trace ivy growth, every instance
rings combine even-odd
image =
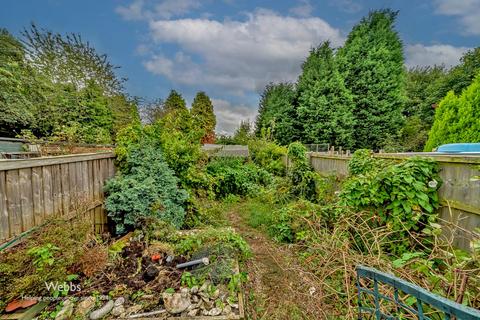
[[[370,158],[365,162],[365,152],[355,154],[349,167],[354,169],[352,174],[344,184],[340,196],[342,203],[357,210],[366,210],[372,217],[372,223],[388,227],[392,231],[396,241],[390,244],[389,251],[400,254],[415,246],[428,244],[430,225],[435,223],[437,219],[436,209],[439,205],[438,190],[441,184],[438,165],[434,160],[416,157],[407,159],[400,162],[387,165],[381,160]]]

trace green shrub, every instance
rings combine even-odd
[[[221,158],[211,161],[207,166],[207,173],[214,177],[215,181],[214,186],[214,191],[218,198],[222,198],[231,194],[236,195],[244,196],[253,194],[258,191],[259,187],[267,185],[272,181],[272,177],[270,173],[252,163],[244,163],[244,159],[232,158]]]
[[[285,175],[286,168],[284,162],[283,157],[285,157],[287,152],[286,148],[278,145],[273,142],[268,141],[264,139],[258,139],[256,140],[251,140],[248,145],[252,160],[255,163],[262,168],[273,174],[283,176]]]
[[[364,174],[372,170],[375,166],[375,160],[373,157],[373,151],[366,149],[357,149],[353,154],[351,159],[348,164],[349,175],[353,175]]]
[[[340,196],[343,204],[358,210],[368,210],[378,225],[386,226],[393,232],[391,237],[395,237],[398,241],[389,248],[391,252],[402,253],[417,243],[420,238],[428,232],[430,223],[435,223],[437,216],[435,212],[439,204],[437,191],[440,186],[439,167],[435,160],[418,158],[409,158],[399,163],[395,163],[378,170],[372,170],[352,176],[344,183]],[[428,243],[428,239],[424,237],[424,244]],[[365,168],[364,164],[359,166]],[[371,160],[375,165],[375,160]]]
[[[321,177],[311,168],[306,155],[306,148],[299,142],[294,142],[289,145],[287,155],[290,163],[287,176],[288,175],[291,185],[291,192],[294,196],[299,197],[313,201],[317,200],[317,185],[316,181]]]
[[[134,149],[130,149],[124,162],[122,172],[106,183],[105,188],[106,196],[105,207],[109,215],[116,224],[117,233],[122,233],[129,229],[140,226],[146,218],[156,218],[167,221],[179,229],[184,223],[185,211],[183,207],[188,196],[187,192],[178,188],[178,180],[166,163],[159,148],[151,145],[145,145]]]
[[[140,122],[135,122],[119,130],[116,137],[116,149],[115,147],[116,163],[117,167],[122,170],[126,169],[128,156],[132,151],[141,147],[141,145],[154,145],[160,147],[160,134],[158,126],[150,125],[142,126]]]
[[[451,90],[440,103],[438,108],[435,113],[435,119],[432,127],[425,147],[425,151],[430,151],[440,145],[448,143],[475,142],[480,142],[480,123],[478,120],[478,114],[480,114],[480,74],[478,74],[471,84],[458,96]]]

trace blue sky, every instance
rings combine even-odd
[[[185,0],[21,0],[3,0],[0,15],[0,27],[4,27],[16,35],[32,21],[40,26],[59,33],[72,32],[79,33],[99,51],[108,55],[113,63],[120,66],[119,75],[129,78],[125,88],[129,94],[150,98],[165,97],[172,88],[182,92],[189,104],[198,90],[206,91],[213,100],[218,122],[217,132],[232,132],[240,120],[254,120],[260,92],[269,81],[295,81],[300,71],[300,65],[311,47],[329,39],[334,46],[341,46],[352,26],[372,9],[389,8],[400,11],[397,21],[397,29],[403,41],[407,66],[436,64],[455,65],[463,52],[480,45],[480,0],[329,0],[319,1],[299,0],[295,1]]]

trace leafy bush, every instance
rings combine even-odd
[[[425,147],[425,151],[430,151],[440,145],[447,143],[474,142],[480,142],[480,124],[477,116],[480,112],[480,74],[478,74],[471,84],[458,96],[451,90],[440,103],[435,115],[435,119],[432,127]]]
[[[351,159],[348,164],[348,169],[350,174],[353,175],[364,174],[372,170],[375,166],[375,159],[373,158],[373,154],[371,150],[365,149],[359,149],[354,152]]]
[[[185,214],[183,206],[188,196],[187,191],[178,188],[178,180],[166,163],[159,148],[151,145],[146,145],[132,149],[125,160],[122,173],[107,182],[105,186],[105,191],[107,195],[105,202],[105,207],[109,215],[116,224],[117,233],[123,233],[128,229],[140,226],[143,221],[148,218],[156,218],[164,220],[178,228],[183,225]]]
[[[207,166],[207,173],[214,177],[215,181],[214,186],[214,190],[217,197],[222,198],[231,194],[243,196],[253,194],[258,191],[259,186],[264,186],[268,184],[272,181],[272,177],[270,173],[252,163],[244,163],[244,159],[232,158],[224,158],[222,159],[216,159],[210,162]]]
[[[313,201],[317,199],[317,187],[316,180],[319,179],[319,175],[311,168],[306,155],[306,148],[299,142],[294,142],[289,145],[288,150],[288,161],[290,162],[290,166],[288,170],[288,177],[291,183],[291,193],[296,196]]]
[[[151,125],[142,126],[140,122],[135,122],[120,130],[117,134],[116,139],[116,149],[115,147],[116,162],[117,166],[122,170],[127,166],[127,158],[132,151],[141,147],[141,145],[154,145],[159,147],[160,137],[159,127]]]
[[[287,152],[286,148],[278,145],[273,142],[268,141],[264,139],[258,139],[256,140],[251,140],[248,145],[252,160],[255,163],[264,169],[273,174],[282,176],[286,174],[285,173],[286,168],[283,159]]]
[[[354,172],[360,172],[359,174],[353,175],[345,182],[341,194],[342,203],[357,210],[368,210],[378,225],[386,225],[393,233],[398,242],[390,247],[391,252],[401,253],[416,245],[415,236],[421,237],[420,231],[425,235],[429,231],[429,225],[436,222],[437,216],[434,209],[438,208],[439,202],[437,191],[440,186],[439,168],[435,160],[418,158],[410,158],[399,163],[392,164],[378,170],[363,171],[371,165],[365,165],[371,161],[374,167],[382,167],[376,166],[374,158],[364,162],[359,161],[351,166]]]

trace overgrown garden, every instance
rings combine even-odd
[[[478,142],[476,114],[479,104],[478,49],[465,54],[460,65],[450,70],[437,67],[405,71],[401,42],[394,28],[395,11],[373,11],[352,29],[343,48],[333,49],[328,42],[311,50],[296,84],[269,84],[262,95],[255,130],[249,122],[242,122],[233,137],[214,137],[215,119],[212,102],[204,92],[199,92],[188,109],[182,95],[173,89],[166,99],[148,103],[139,116],[138,101],[125,93],[112,65],[76,35],[63,36],[32,28],[24,32],[23,44],[5,31],[1,32],[0,98],[1,134],[102,143],[115,142],[116,175],[105,184],[105,205],[111,233],[96,236],[82,219],[51,221],[34,231],[24,242],[0,252],[0,309],[6,309],[23,296],[46,296],[60,299],[45,308],[39,319],[104,318],[143,314],[173,316],[240,316],[243,297],[247,303],[247,319],[260,315],[256,293],[244,285],[257,281],[246,271],[253,254],[240,225],[265,235],[274,246],[288,250],[313,282],[304,295],[314,296],[319,308],[287,310],[284,319],[358,319],[355,268],[361,264],[397,275],[448,299],[476,308],[480,308],[479,241],[472,241],[470,253],[454,247],[446,225],[438,215],[439,165],[433,159],[416,157],[398,161],[374,158],[371,149],[420,150],[463,139]],[[322,176],[311,168],[304,143],[324,143],[356,149],[350,161],[348,177]],[[219,157],[201,150],[202,144],[215,142],[249,146],[249,157]],[[412,315],[384,305],[384,312],[397,312],[402,319],[412,319]],[[443,318],[434,310],[424,309],[433,320]],[[415,303],[411,296],[399,295],[407,306]],[[182,264],[196,260],[194,267]]]

